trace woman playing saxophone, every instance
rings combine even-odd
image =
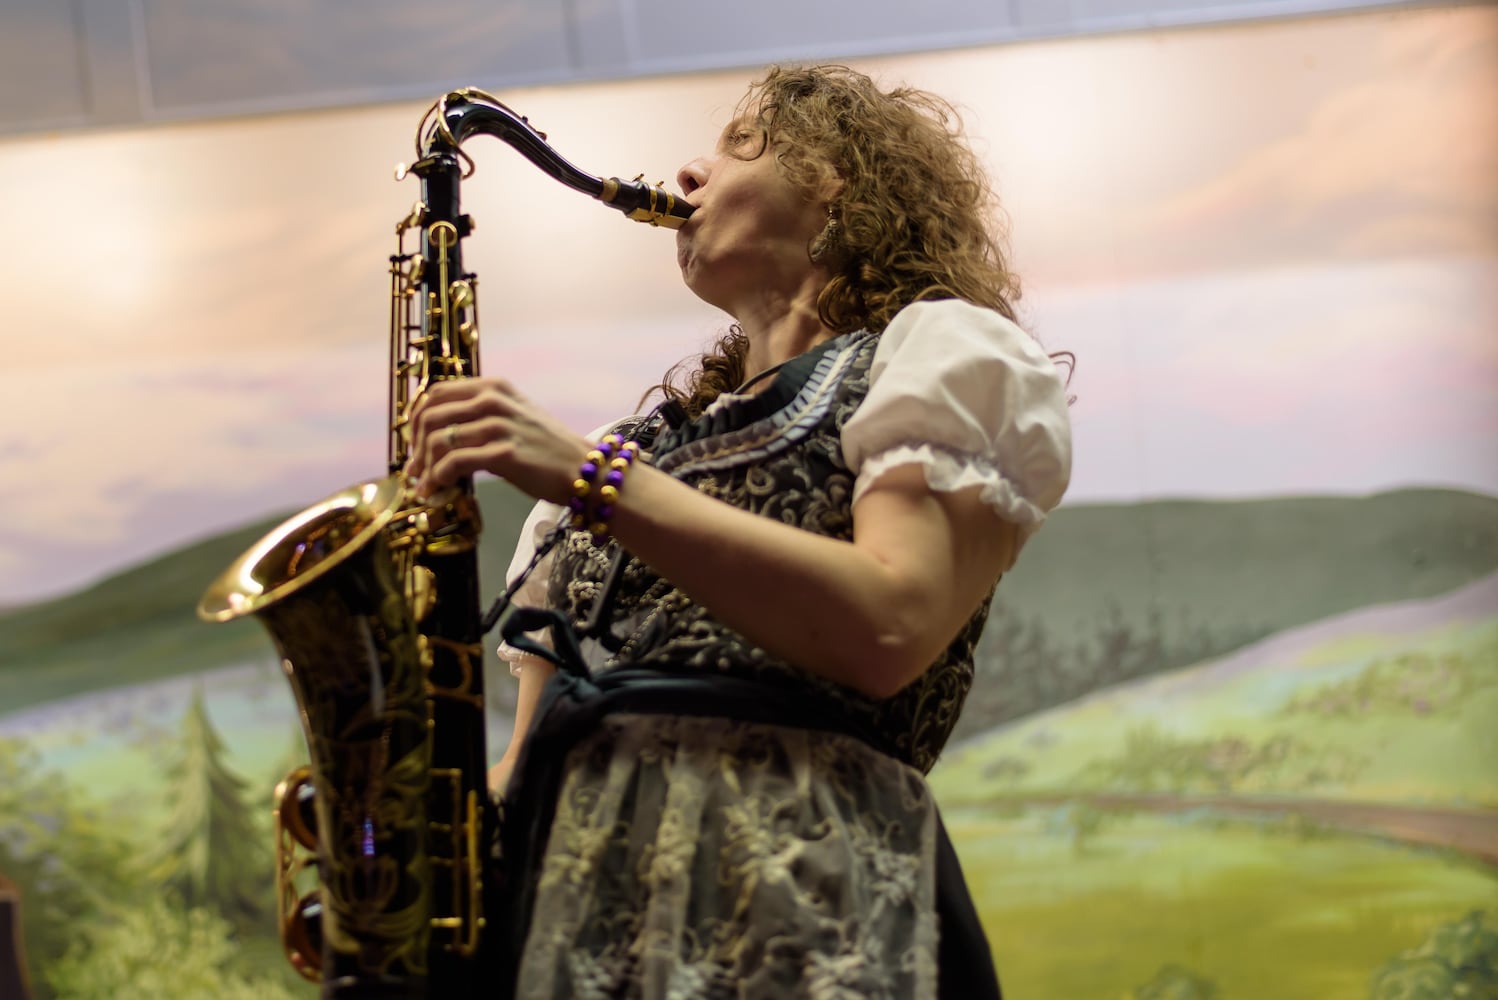
[[[555,608],[585,639],[581,654],[598,675],[633,667],[747,682],[792,723],[660,711],[612,713],[564,754],[514,986],[517,996],[775,996],[998,996],[990,959],[923,776],[936,761],[973,679],[973,652],[996,584],[1066,490],[1071,447],[1063,381],[1045,352],[1014,323],[1017,286],[995,230],[989,185],[941,100],[913,89],[882,90],[866,77],[839,67],[772,70],[752,86],[711,150],[682,166],[676,182],[695,211],[677,235],[677,264],[689,290],[731,316],[734,325],[671,405],[624,423],[601,442],[580,437],[502,378],[452,380],[430,388],[417,405],[409,471],[423,495],[482,471],[502,477],[538,501],[515,561],[525,566],[536,540],[561,521],[560,541],[518,591],[524,603]],[[515,739],[490,781],[516,799],[534,794],[524,742],[554,666],[541,656],[512,652],[521,687]],[[790,706],[801,701],[848,722],[844,729],[795,723]]]

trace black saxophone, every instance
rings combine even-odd
[[[257,542],[212,583],[197,606],[200,618],[222,622],[254,614],[270,633],[298,704],[311,762],[288,775],[275,792],[278,922],[286,957],[329,998],[478,997],[486,966],[484,854],[497,820],[486,787],[487,768],[477,547],[482,524],[471,480],[421,501],[403,471],[408,457],[411,408],[421,392],[437,382],[479,375],[476,276],[462,267],[461,245],[475,225],[460,209],[459,186],[474,167],[461,145],[475,133],[499,137],[560,182],[651,225],[680,228],[693,208],[655,184],[591,176],[564,160],[529,122],[489,95],[472,88],[448,93],[429,109],[417,130],[417,162],[396,172],[420,178],[421,198],[397,226],[397,252],[391,256],[389,475],[342,491],[292,517]]]

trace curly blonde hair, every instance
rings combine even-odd
[[[807,252],[832,273],[817,302],[821,322],[837,334],[861,329],[882,330],[900,309],[920,300],[958,298],[994,309],[1012,320],[1020,286],[1008,266],[997,203],[982,165],[964,141],[956,109],[936,95],[903,86],[884,92],[869,77],[841,65],[772,68],[749,88],[736,113],[743,123],[764,130],[767,142],[792,184],[811,197],[835,179],[843,183],[829,210],[835,224],[814,239]],[[735,326],[706,355],[674,367],[658,388],[695,416],[718,395],[743,382],[747,340]],[[686,389],[671,384],[686,371]]]

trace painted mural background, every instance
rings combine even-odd
[[[1009,213],[1028,326],[1050,347],[1077,352],[1073,493],[1001,587],[972,700],[933,781],[973,886],[1008,994],[1017,998],[1498,997],[1498,483],[1498,10],[1467,6],[1004,47],[859,64],[953,97],[991,165]],[[9,417],[1,423],[0,620],[0,885],[19,889],[30,985],[38,997],[258,997],[309,993],[277,958],[268,908],[268,791],[303,755],[290,693],[257,626],[199,627],[190,611],[205,582],[279,516],[381,469],[387,236],[416,192],[390,182],[387,166],[409,154],[419,106],[15,141],[0,147],[0,190],[53,194],[13,198],[4,290]],[[479,226],[467,254],[482,283],[486,369],[504,372],[582,431],[632,407],[640,390],[722,324],[678,286],[667,236],[622,223],[492,143],[464,197]],[[743,87],[742,73],[501,95],[544,128],[564,155],[599,173],[669,173],[710,142]],[[497,581],[525,502],[487,483],[485,580]],[[494,754],[504,745],[506,678],[492,669]],[[634,108],[676,108],[651,135],[632,124]]]

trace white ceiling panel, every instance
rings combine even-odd
[[[86,123],[89,113],[77,9],[73,3],[54,0],[4,0],[0,37],[0,127],[40,127],[56,122]]]
[[[562,4],[523,2],[496,3],[479,0],[368,0],[314,3],[297,0],[140,0],[153,109],[163,112],[239,107],[258,108],[381,97],[390,92],[476,79],[526,81],[563,75],[569,64]]]
[[[1013,34],[1011,5],[1003,0],[924,0],[920,3],[879,0],[857,4],[817,3],[806,0],[759,0],[755,3],[706,4],[692,0],[634,0],[638,29],[638,60],[648,66],[694,68],[764,62],[779,59],[813,59],[883,51],[893,48],[987,42]]]
[[[698,0],[273,0],[0,0],[0,134],[285,111],[432,97],[452,86],[471,83],[496,89],[544,83],[620,79],[684,71],[759,67],[768,62],[843,59],[1051,37],[1394,7],[1490,5],[1498,0],[1439,3],[1405,0],[757,0],[753,3]]]

